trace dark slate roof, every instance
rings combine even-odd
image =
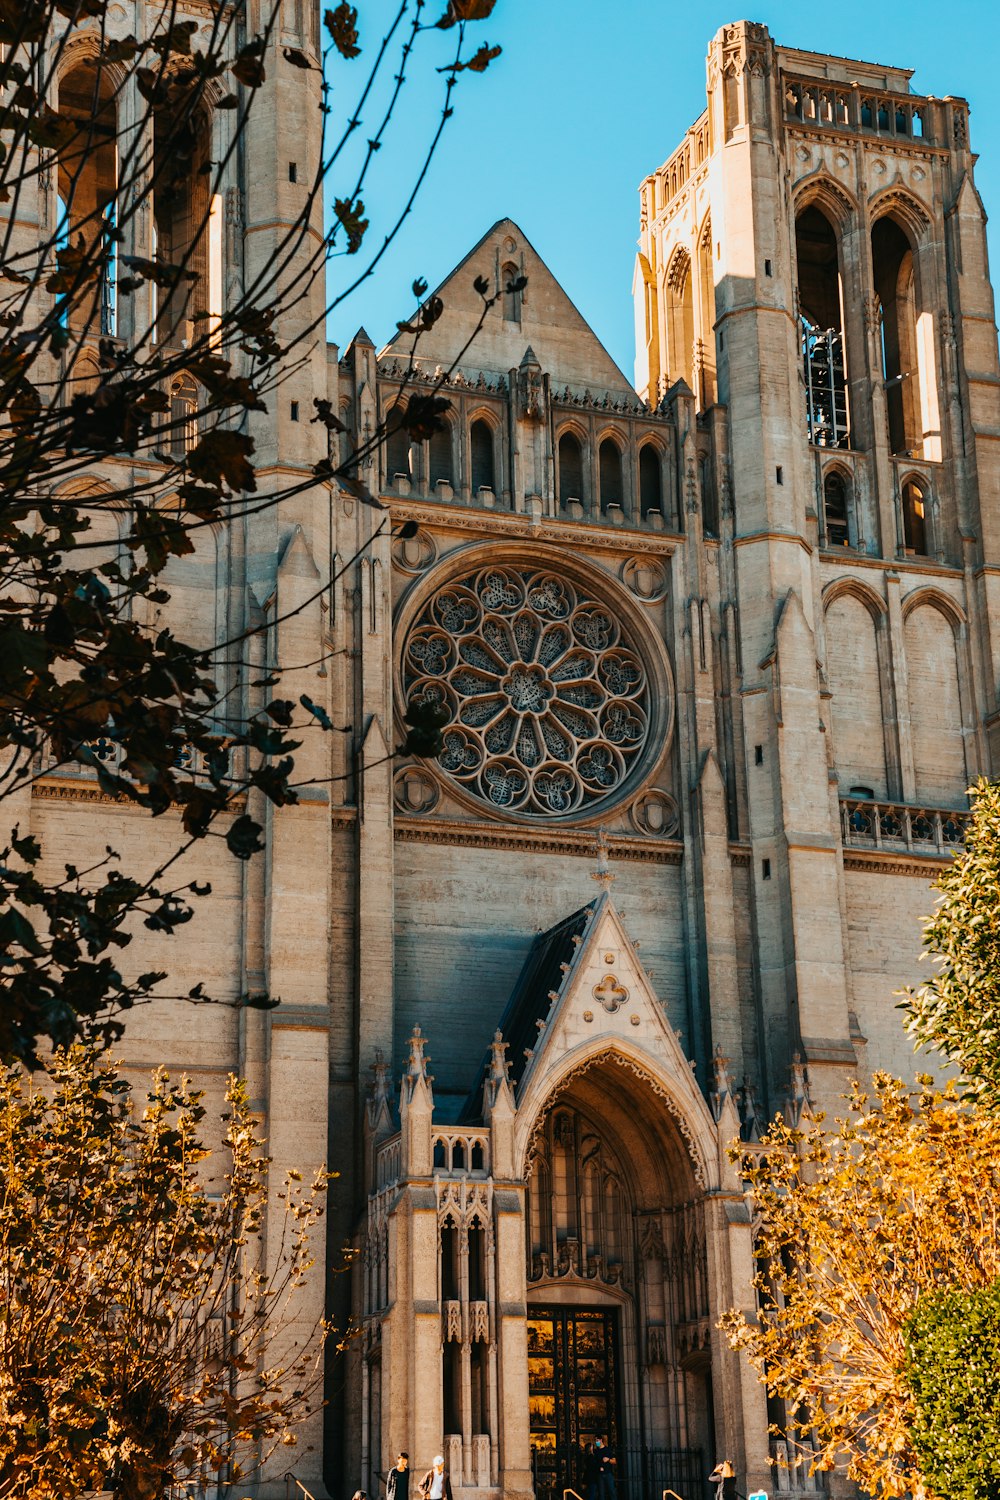
[[[599,897],[535,938],[499,1023],[499,1027],[508,1046],[511,1082],[516,1088],[525,1070],[527,1061],[525,1052],[535,1046],[539,1035],[538,1022],[547,1019],[551,1005],[550,992],[559,990],[565,977],[561,965],[573,963],[577,953],[577,945],[573,940],[582,936],[599,901]],[[483,1079],[491,1057],[488,1045],[474,1085],[462,1109],[461,1121],[467,1123],[481,1119]]]

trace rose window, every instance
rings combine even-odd
[[[585,810],[617,792],[646,743],[650,687],[644,663],[626,638],[615,614],[580,588],[552,574],[509,565],[485,567],[470,576],[441,587],[424,606],[408,636],[403,657],[403,683],[407,701],[430,698],[447,706],[450,716],[438,765],[468,792],[501,810],[528,815],[563,815]]]

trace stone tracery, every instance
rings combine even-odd
[[[451,710],[439,766],[465,790],[494,807],[530,816],[559,816],[589,810],[621,787],[647,742],[650,709],[648,672],[612,610],[578,586],[545,570],[494,564],[443,586],[426,602],[407,638],[402,665],[407,700],[433,698]]]

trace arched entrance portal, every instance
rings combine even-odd
[[[529,1419],[534,1486],[538,1500],[560,1500],[567,1486],[585,1495],[587,1446],[604,1437],[615,1452],[619,1500],[636,1500],[670,1487],[685,1495],[701,1492],[713,1438],[708,1276],[703,1192],[679,1127],[651,1082],[612,1055],[595,1060],[551,1095],[534,1127],[528,1158],[527,1242]]]

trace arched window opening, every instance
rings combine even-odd
[[[353,440],[350,404],[347,400],[340,402],[339,417],[343,429],[338,434],[339,441],[338,445],[340,465],[346,468],[353,452]]]
[[[182,458],[192,450],[197,442],[197,392],[193,381],[181,379],[174,383],[170,391],[169,434],[169,447],[173,458]]]
[[[825,475],[823,488],[824,498],[824,518],[826,545],[830,547],[849,546],[848,507],[848,484],[845,476],[840,470],[831,470]]]
[[[405,427],[401,425],[405,410],[405,403],[396,402],[386,414],[385,465],[385,482],[387,487],[394,485],[397,475],[409,479],[411,473],[410,452],[410,437]]]
[[[667,331],[667,372],[671,382],[682,378],[693,391],[694,317],[692,273],[690,255],[681,249],[673,257],[668,267],[666,291]]]
[[[439,483],[453,484],[452,429],[446,424],[432,435],[429,442],[429,479],[430,491],[434,491]]]
[[[504,321],[520,324],[522,313],[522,290],[516,288],[521,274],[517,266],[512,262],[508,262],[503,267],[501,273],[501,282],[503,302],[503,315]]]
[[[100,369],[95,355],[89,350],[83,350],[74,362],[68,378],[68,384],[71,395],[94,395],[97,391],[101,381]]]
[[[708,454],[700,456],[699,463],[703,525],[705,534],[716,538],[719,533],[718,504],[712,464]]]
[[[647,517],[651,511],[662,514],[662,478],[660,458],[658,452],[652,444],[648,443],[641,448],[639,458],[640,504],[642,518]]]
[[[583,501],[583,466],[581,445],[574,434],[567,432],[560,437],[558,447],[559,479],[559,495],[561,508],[565,508],[570,500]]]
[[[849,447],[849,420],[843,316],[843,301],[837,236],[830,222],[816,205],[810,205],[796,218],[796,250],[802,355],[809,442],[825,447]]]
[[[157,260],[162,267],[170,267],[174,284],[158,289],[156,317],[156,341],[190,346],[199,334],[209,332],[207,325],[195,321],[195,314],[215,312],[210,281],[210,214],[209,133],[206,119],[183,108],[173,110],[168,103],[155,111],[153,134],[153,211]]]
[[[599,458],[600,507],[602,514],[607,514],[611,505],[621,507],[623,503],[623,489],[621,453],[616,443],[611,438],[607,438],[600,445]]]
[[[711,224],[708,220],[703,229],[699,244],[697,261],[699,290],[699,316],[697,334],[701,364],[701,390],[695,392],[701,407],[711,406],[717,399],[717,373],[715,355],[715,281],[712,254],[712,237]]]
[[[469,1298],[473,1301],[486,1300],[486,1233],[477,1219],[470,1225],[468,1232],[469,1278]]]
[[[495,491],[493,432],[489,424],[481,418],[472,422],[470,429],[471,487],[473,497],[477,497],[481,488]]]
[[[913,478],[904,483],[902,491],[902,514],[905,551],[924,556],[927,552],[927,538],[926,493],[923,487]]]
[[[890,447],[893,454],[923,457],[921,409],[921,384],[918,352],[916,294],[913,252],[907,236],[895,219],[887,216],[876,221],[871,234],[874,289],[880,310],[880,338]]]
[[[80,64],[69,69],[59,82],[59,118],[70,123],[72,131],[60,147],[58,164],[56,250],[82,239],[90,263],[99,255],[99,273],[96,285],[79,296],[70,292],[65,321],[74,329],[99,327],[102,335],[116,334],[116,281],[117,263],[115,231],[118,165],[117,156],[117,113],[114,98],[114,84],[106,68]]]

